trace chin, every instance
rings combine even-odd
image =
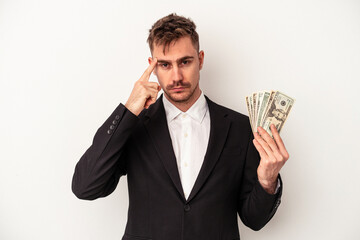
[[[167,94],[167,95],[169,98],[170,99],[174,102],[176,102],[181,103],[186,102],[191,98],[191,94],[187,93],[182,93],[178,94],[175,93],[171,94]]]

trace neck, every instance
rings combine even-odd
[[[164,94],[167,99],[168,100],[176,107],[183,112],[186,112],[198,99],[201,95],[201,91],[200,88],[196,88],[196,89],[192,95],[189,99],[183,102],[175,102],[170,99],[166,94]]]

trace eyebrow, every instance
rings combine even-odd
[[[181,62],[185,60],[194,59],[194,57],[192,56],[185,56],[176,60],[177,63]],[[158,59],[157,62],[160,63],[170,63],[170,61],[166,60]]]

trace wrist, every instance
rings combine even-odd
[[[267,193],[271,194],[275,194],[276,189],[277,185],[277,177],[275,180],[271,180],[259,179],[258,180],[260,184]]]
[[[132,106],[134,105],[132,105],[127,102],[124,106],[132,113],[137,116],[140,114],[141,110],[140,111],[136,108]]]

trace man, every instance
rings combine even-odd
[[[92,144],[77,164],[73,178],[72,190],[78,198],[91,200],[109,195],[115,189],[120,177],[127,174],[129,197],[128,219],[123,240],[147,239],[158,240],[224,240],[239,239],[237,213],[245,225],[255,230],[261,229],[273,216],[279,204],[282,189],[279,171],[289,157],[284,145],[276,129],[272,127],[273,139],[260,127],[257,133],[252,134],[248,117],[216,104],[204,95],[199,87],[200,71],[204,62],[204,52],[199,50],[199,39],[192,21],[183,17],[172,14],[159,20],[152,26],[148,39],[152,57],[149,58],[149,66],[140,79],[136,82],[128,100],[125,105],[120,104],[95,134]],[[152,72],[157,76],[159,84],[148,81]],[[165,93],[156,99],[160,89]]]

